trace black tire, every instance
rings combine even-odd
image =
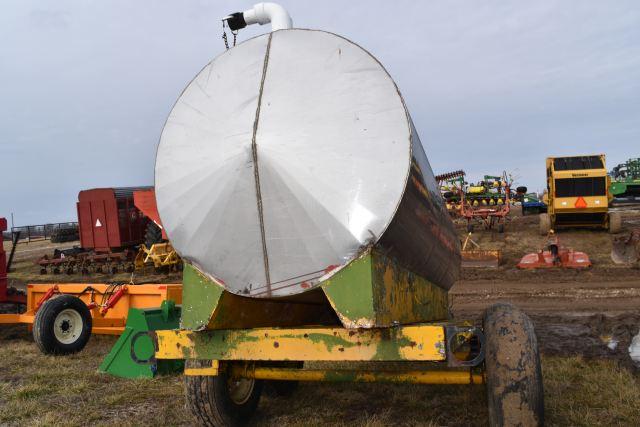
[[[233,400],[231,396],[228,376],[221,371],[218,376],[185,376],[185,394],[188,407],[199,425],[210,427],[219,427],[225,426],[233,427],[247,424],[254,414],[258,406],[263,386],[263,382],[259,380],[253,380],[253,386],[247,398],[240,403]],[[186,367],[204,367],[211,362],[198,360],[186,360]]]
[[[490,426],[542,426],[544,422],[544,405],[543,386],[539,352],[533,324],[527,315],[510,304],[498,303],[488,308],[484,314],[483,323],[485,338],[485,370]]]
[[[162,231],[159,226],[154,223],[153,221],[149,221],[146,227],[144,243],[147,248],[151,248],[151,246],[157,243],[161,243],[163,241],[162,236]]]
[[[33,326],[33,338],[43,354],[64,355],[79,352],[85,347],[91,336],[92,324],[92,318],[89,310],[83,301],[74,296],[63,294],[50,299],[41,306],[36,313]]]
[[[622,229],[622,221],[621,216],[619,212],[609,212],[608,217],[609,215],[609,232],[612,234],[619,233]]]

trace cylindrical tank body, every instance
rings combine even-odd
[[[399,91],[382,65],[364,49],[344,38],[324,31],[295,29],[278,31],[250,39],[218,56],[201,71],[180,95],[165,125],[157,152],[155,175],[156,196],[162,223],[179,255],[234,293],[254,297],[284,297],[311,290],[374,245],[397,260],[401,265],[448,290],[458,276],[460,262],[459,241],[445,207],[426,156]]]

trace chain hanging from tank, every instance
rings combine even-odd
[[[222,38],[224,42],[226,50],[227,50],[231,47],[229,47],[228,38],[226,32],[226,21],[222,19],[222,30],[223,28]],[[233,47],[237,46],[236,45],[236,42],[238,31],[230,30],[232,35],[233,35]]]

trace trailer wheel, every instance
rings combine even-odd
[[[539,215],[539,230],[540,234],[546,236],[549,232],[551,229],[551,223],[549,215],[545,213]]]
[[[44,354],[63,355],[79,352],[85,347],[90,337],[92,328],[92,318],[89,310],[83,301],[72,295],[63,294],[48,300],[39,308],[34,319],[33,332],[34,339],[39,348]]]
[[[611,212],[608,214],[609,218],[609,232],[613,234],[618,233],[621,231],[622,227],[622,222],[621,217],[619,212]]]
[[[513,425],[530,426],[540,426],[544,424],[544,402],[542,377],[539,352],[533,324],[527,315],[510,304],[498,303],[488,308],[484,314],[483,323],[485,338],[485,369],[489,416],[489,425],[494,426],[509,426]]]
[[[234,380],[221,371],[217,376],[185,376],[185,393],[188,407],[200,425],[207,426],[239,426],[244,425],[249,421],[256,411],[261,395],[263,384],[262,380],[246,379]],[[186,360],[186,367],[204,367],[207,361],[197,360]]]

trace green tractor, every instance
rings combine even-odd
[[[640,196],[640,158],[633,158],[616,166],[610,171],[611,181],[608,192],[616,199],[628,198],[632,197],[635,198]]]

